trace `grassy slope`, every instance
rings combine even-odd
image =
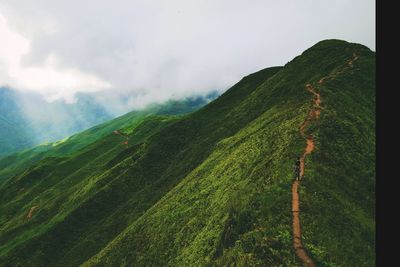
[[[170,115],[178,115],[191,112],[199,108],[205,104],[205,99],[200,98],[196,100],[169,101],[161,105],[154,105],[142,111],[133,111],[109,121],[95,126],[89,129],[57,142],[43,144],[30,149],[7,156],[0,159],[0,184],[10,177],[21,172],[33,164],[46,157],[61,157],[78,151],[91,143],[104,137],[114,130],[129,127],[134,127],[143,122],[148,116],[165,114]]]
[[[303,197],[304,222],[306,226],[303,234],[312,245],[306,247],[311,251],[318,265],[327,265],[331,262],[340,263],[344,266],[375,266],[375,57],[368,50],[350,46],[346,52],[347,57],[355,49],[359,58],[354,64],[354,69],[337,76],[333,81],[328,81],[322,86],[317,87],[323,99],[325,108],[318,124],[312,129],[316,138],[317,149],[309,161],[308,168],[301,193]]]
[[[320,124],[313,129],[316,135],[318,150],[306,163],[306,181],[301,189],[303,217],[304,240],[318,266],[349,266],[374,265],[374,88],[374,54],[364,47],[337,41],[321,42],[290,63],[281,71],[259,87],[232,112],[242,114],[249,110],[259,110],[258,101],[262,101],[265,106],[262,113],[234,135],[221,141],[210,156],[185,177],[183,181],[98,254],[84,265],[89,266],[137,265],[156,266],[164,265],[179,266],[220,265],[258,266],[297,265],[293,254],[291,237],[290,188],[294,155],[299,155],[305,144],[299,137],[297,130],[307,113],[311,97],[305,93],[305,84],[309,82],[316,83],[319,79],[346,64],[355,51],[361,56],[354,71],[347,72],[328,83],[321,90],[322,97],[326,97],[326,108]]]
[[[9,182],[0,187],[0,200],[3,204],[0,209],[1,232],[0,237],[2,241],[0,253],[4,253],[25,241],[23,247],[28,247],[32,244],[36,249],[42,248],[49,252],[54,249],[64,253],[57,244],[56,239],[64,240],[60,246],[67,250],[72,249],[75,244],[81,243],[92,232],[91,225],[84,222],[75,221],[75,224],[70,224],[68,217],[88,198],[95,192],[95,181],[110,173],[114,175],[113,167],[119,164],[134,151],[150,136],[177,119],[172,116],[167,117],[153,116],[148,118],[136,127],[127,129],[134,132],[129,136],[129,148],[121,144],[124,139],[120,136],[111,134],[75,153],[68,157],[46,158]],[[39,206],[37,215],[31,220],[25,220],[29,209],[34,206]],[[29,259],[25,264],[32,263],[39,264],[34,260]],[[104,245],[107,239],[103,242],[97,241],[99,245]],[[29,253],[28,258],[36,255]],[[81,250],[75,252],[81,254]],[[57,252],[54,256],[60,256]],[[53,262],[43,259],[49,263]],[[42,266],[46,264],[42,262]]]
[[[239,103],[241,98],[250,92],[267,77],[275,72],[280,68],[273,68],[259,73],[241,82],[231,91],[205,108],[195,116],[191,115],[165,128],[142,145],[135,146],[129,151],[124,151],[116,157],[120,159],[114,167],[111,160],[107,171],[99,175],[94,174],[86,179],[79,178],[81,182],[77,187],[70,190],[70,201],[66,201],[68,193],[60,198],[61,205],[67,206],[66,211],[71,210],[70,214],[60,213],[63,207],[50,207],[44,211],[39,209],[36,217],[20,226],[20,228],[31,226],[32,231],[22,244],[14,244],[15,238],[0,248],[0,255],[9,260],[14,258],[13,265],[32,263],[39,265],[51,264],[68,265],[73,265],[87,259],[94,254],[138,217],[178,183],[183,176],[193,168],[187,162],[190,156],[193,161],[192,165],[196,165],[208,155],[202,155],[219,140],[218,136],[225,133],[214,131],[216,136],[209,139],[202,138],[209,128],[205,127],[191,127],[195,124],[212,124],[212,128],[219,128],[220,124],[206,119],[212,116],[222,121],[230,110],[227,105],[235,106]],[[184,138],[188,132],[193,136],[199,128],[203,129],[203,134],[197,137],[201,145],[194,141],[197,138]],[[37,203],[32,200],[25,208],[13,217],[23,217],[29,208]],[[55,175],[53,170],[47,177],[39,176],[36,180],[52,180]],[[4,230],[4,235],[15,236],[10,230]],[[46,191],[50,191],[53,187],[49,184]],[[35,226],[35,220],[39,220],[39,225]],[[27,234],[27,230],[23,230],[21,234]],[[226,105],[219,105],[222,100]],[[239,124],[235,129],[241,129]],[[182,147],[188,148],[182,152]],[[54,199],[50,203],[57,203]],[[47,210],[53,214],[46,214]],[[55,219],[54,212],[58,212]],[[42,219],[40,214],[45,214]]]
[[[325,84],[321,91],[326,108],[319,124],[309,130],[316,136],[317,150],[306,162],[306,177],[301,190],[305,243],[311,255],[320,266],[339,265],[348,266],[373,265],[374,257],[368,250],[358,250],[367,243],[374,250],[374,150],[374,91],[373,80],[367,80],[374,76],[374,54],[362,46],[333,40],[321,42],[282,68],[266,69],[245,78],[219,98],[197,112],[183,118],[161,123],[165,118],[139,126],[131,132],[143,136],[132,147],[111,155],[105,160],[89,162],[82,167],[85,161],[93,156],[83,155],[64,160],[48,159],[25,173],[5,184],[0,190],[10,195],[4,199],[0,217],[4,223],[6,213],[10,220],[1,230],[0,239],[6,241],[0,248],[0,261],[15,266],[42,266],[46,265],[75,266],[87,261],[84,265],[107,266],[166,266],[230,265],[297,266],[292,248],[291,234],[290,189],[293,161],[302,151],[305,145],[298,132],[298,127],[306,117],[311,104],[311,97],[305,90],[305,83],[317,81],[345,63],[356,50],[362,55],[354,71]],[[34,181],[39,191],[20,200],[7,190],[17,179]],[[22,220],[30,208],[42,198],[41,207],[30,221]],[[85,174],[65,178],[65,173],[74,167]],[[85,153],[94,154],[104,146],[99,139],[99,144],[87,149]],[[337,226],[337,221],[352,224],[344,229]],[[354,108],[349,106],[354,98],[361,99]],[[344,212],[332,213],[332,207],[340,207]],[[342,159],[358,160],[352,165]],[[348,248],[336,245],[352,243]],[[157,126],[153,135],[147,132]],[[359,199],[361,193],[368,201]],[[331,198],[341,200],[332,203]]]

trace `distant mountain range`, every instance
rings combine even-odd
[[[116,117],[122,108],[111,107],[112,103],[108,103],[109,106],[105,106],[97,101],[94,94],[85,94],[81,93],[77,95],[77,101],[69,105],[63,101],[56,101],[49,103],[39,94],[31,92],[21,92],[0,86],[0,156],[10,154],[33,146],[45,142],[51,142],[59,140],[83,130]],[[204,97],[198,97],[188,98],[186,101],[195,107],[200,107],[216,97],[217,93],[212,93]]]
[[[363,45],[337,40],[324,40],[309,48],[284,66],[267,68],[246,76],[218,98],[194,112],[177,116],[180,110],[187,111],[187,103],[181,102],[139,112],[132,112],[60,141],[8,156],[0,159],[0,265],[5,266],[375,266],[375,53]]]

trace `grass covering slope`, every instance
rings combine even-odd
[[[61,184],[68,183],[70,190],[59,198],[59,207],[45,207],[45,211],[39,209],[36,216],[19,227],[31,226],[31,232],[21,230],[21,243],[15,243],[18,238],[10,239],[8,243],[0,248],[0,259],[15,259],[12,264],[60,265],[75,265],[91,257],[104,245],[135,220],[178,183],[191,168],[184,159],[191,155],[194,165],[198,164],[207,155],[202,155],[206,149],[220,140],[217,135],[224,134],[215,130],[216,136],[210,139],[196,138],[204,144],[198,145],[195,138],[184,138],[188,132],[193,136],[199,128],[206,132],[207,127],[193,127],[192,123],[200,125],[212,125],[216,130],[220,125],[204,118],[212,116],[223,121],[230,109],[226,109],[227,104],[233,107],[239,103],[241,99],[236,96],[250,93],[254,87],[244,90],[246,86],[259,84],[280,69],[272,68],[261,72],[264,78],[260,79],[260,74],[252,78],[244,79],[217,101],[225,101],[225,105],[217,105],[212,103],[201,111],[194,121],[189,115],[166,127],[142,144],[135,145],[120,153],[106,164],[108,169],[99,175],[91,174],[87,178],[77,175],[67,179],[62,177],[62,170],[72,171],[70,167],[60,166],[60,174],[55,175],[55,171],[44,171],[46,176],[40,175],[34,178],[42,183],[50,183],[53,179],[62,180]],[[25,216],[30,207],[44,203],[53,203],[57,205],[57,200],[44,200],[39,204],[33,198],[22,211],[18,208],[20,218]],[[0,238],[16,236],[13,229],[3,231],[4,235]],[[68,160],[80,163],[77,168],[82,169],[82,161],[90,156]],[[72,179],[81,182],[74,189],[68,182]],[[144,132],[143,127],[138,127],[137,131],[132,131],[133,135]],[[49,184],[45,187],[46,191],[51,191],[53,186]],[[88,164],[87,167],[98,168],[96,164]],[[189,149],[182,151],[182,143]],[[100,154],[93,150],[89,149],[89,153]],[[35,220],[40,220],[37,226],[33,225]],[[41,218],[41,214],[46,215],[48,209],[50,214]],[[66,201],[68,195],[73,199]],[[41,196],[46,196],[46,192],[42,192]],[[196,149],[190,150],[191,144]],[[15,225],[10,221],[9,226]],[[66,213],[59,213],[65,209]],[[5,191],[10,191],[5,186]],[[19,217],[15,214],[11,217]],[[239,124],[236,128],[241,129]]]
[[[305,84],[314,83],[344,65],[356,51],[360,56],[353,69],[340,75],[320,88],[324,109],[319,123],[307,130],[313,133],[317,147],[316,152],[306,159],[306,175],[301,187],[301,198],[303,241],[318,266],[374,266],[374,180],[374,100],[375,54],[365,47],[337,40],[321,41],[284,66],[266,69],[246,77],[217,99],[198,111],[180,118],[157,118],[126,130],[130,135],[132,146],[121,151],[107,152],[102,151],[114,136],[109,136],[89,146],[81,154],[63,159],[47,159],[4,184],[0,189],[0,194],[5,193],[0,211],[1,226],[0,235],[0,262],[12,266],[172,266],[298,266],[292,246],[291,227],[291,187],[294,159],[304,151],[305,143],[298,131],[312,104],[312,98],[305,88]],[[24,180],[37,191],[25,196],[16,194]],[[30,220],[22,220],[33,205],[40,206]],[[94,155],[106,155],[104,159],[98,159]],[[72,170],[76,170],[76,174],[65,175]],[[343,209],[336,212],[332,207]]]
[[[114,119],[98,125],[59,141],[55,142],[47,143],[19,152],[10,155],[2,158],[0,156],[0,184],[6,179],[24,170],[33,164],[46,157],[62,157],[80,150],[86,146],[106,136],[115,130],[130,127],[135,127],[144,121],[148,117],[154,115],[182,115],[193,111],[205,105],[208,100],[201,97],[183,100],[172,100],[162,104],[154,104],[143,110],[137,111],[133,111]],[[216,97],[212,95],[211,97]]]
[[[317,264],[323,266],[330,266],[331,262],[345,266],[375,266],[375,95],[375,56],[366,49],[349,47],[345,49],[347,57],[353,50],[359,58],[353,63],[354,67],[348,69],[322,85],[317,87],[323,99],[323,109],[318,123],[310,129],[315,137],[317,150],[310,157],[301,194],[303,201],[305,231],[302,234],[307,238],[306,247],[312,252]]]
[[[68,157],[57,157],[47,158],[11,180],[0,188],[1,202],[6,204],[1,205],[0,212],[1,231],[0,238],[5,246],[1,246],[1,253],[17,247],[22,243],[22,247],[33,245],[37,249],[42,248],[49,251],[54,250],[65,253],[57,244],[56,239],[63,240],[62,247],[69,250],[75,245],[84,241],[85,234],[89,235],[92,231],[91,225],[81,221],[75,221],[75,224],[69,224],[68,216],[77,212],[84,201],[93,194],[96,180],[110,173],[114,174],[113,167],[121,163],[133,151],[150,136],[177,119],[172,116],[166,117],[154,116],[148,118],[135,128],[129,128],[124,131],[135,131],[128,137],[130,147],[126,148],[122,143],[125,139],[118,135],[111,134],[95,142],[84,149]],[[30,220],[26,219],[28,212],[34,205],[38,207],[37,215]],[[52,260],[46,260],[39,265],[45,266],[45,262],[51,264]],[[36,264],[35,260],[29,259],[25,264],[32,262]],[[90,215],[89,211],[84,211],[86,215]],[[35,253],[30,253],[29,257],[33,257]],[[61,256],[57,252],[52,256]],[[82,250],[77,251],[82,257]],[[102,241],[96,241],[100,246]],[[39,245],[36,240],[40,240]]]
[[[316,132],[318,154],[307,159],[305,184],[302,188],[301,195],[304,200],[302,205],[304,240],[307,247],[318,266],[349,266],[374,265],[374,135],[374,54],[363,46],[336,41],[329,41],[319,43],[288,64],[279,72],[258,88],[234,110],[235,114],[242,114],[256,107],[259,100],[266,104],[264,112],[234,135],[221,141],[206,160],[185,177],[183,181],[112,242],[100,253],[87,262],[84,266],[201,266],[206,265],[229,266],[296,266],[291,237],[290,184],[293,177],[293,164],[295,155],[300,155],[305,143],[299,137],[298,128],[305,118],[311,103],[311,96],[306,94],[305,83],[316,83],[323,77],[342,67],[351,59],[355,51],[361,58],[355,65],[354,69],[340,75],[321,88],[321,95],[327,99],[323,116]],[[313,166],[319,166],[321,171],[317,176]],[[325,148],[325,158],[319,155]]]

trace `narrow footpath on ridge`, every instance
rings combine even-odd
[[[305,158],[307,155],[312,153],[315,147],[313,136],[310,134],[306,136],[305,131],[311,122],[318,120],[322,109],[321,104],[322,100],[320,94],[317,92],[312,84],[306,84],[306,88],[313,96],[313,106],[304,122],[301,125],[299,130],[300,134],[306,141],[306,147],[300,159],[299,173],[292,183],[291,192],[292,190],[292,210],[293,220],[292,224],[293,242],[294,249],[297,256],[304,266],[311,267],[315,267],[315,264],[308,255],[302,243],[301,232],[300,213],[300,209],[299,186],[305,172]],[[353,58],[347,62],[347,63],[342,69],[320,79],[318,83],[321,86],[327,79],[334,79],[338,75],[344,72],[349,68],[353,68],[353,62],[359,58],[356,53],[353,53]]]
[[[128,143],[129,145],[128,140],[129,136],[125,134],[124,134],[121,132],[117,130],[116,130],[112,132],[114,133],[113,134],[121,136],[124,138],[125,138],[125,140],[122,144],[126,146],[127,147],[128,147]]]
[[[32,218],[34,211],[40,207],[36,205],[32,207],[31,207],[25,218],[28,220]]]

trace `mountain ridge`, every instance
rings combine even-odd
[[[121,111],[123,110],[140,112],[142,110],[153,110],[160,109],[159,112],[162,113],[161,107],[171,114],[180,114],[195,110],[213,99],[218,95],[215,90],[203,96],[201,95],[168,100],[161,103],[153,103],[139,109],[129,108],[127,102],[130,98],[129,94],[122,96],[109,95],[108,98],[113,98],[108,107],[98,99],[93,93],[80,93],[76,95],[76,102],[72,103],[66,103],[60,100],[49,102],[37,93],[31,92],[18,91],[14,89],[0,86],[0,157],[10,155],[14,153],[22,151],[44,143],[53,143],[60,139],[64,139],[83,131],[121,116]],[[176,109],[171,109],[174,104]]]
[[[129,148],[115,146],[122,141],[119,136],[111,134],[90,145],[81,153],[64,158],[41,160],[31,170],[20,174],[0,186],[1,201],[0,212],[0,240],[6,240],[0,247],[0,262],[17,265],[88,266],[196,266],[200,265],[223,266],[235,264],[249,266],[298,266],[292,242],[291,184],[294,177],[293,166],[295,158],[303,152],[305,141],[298,131],[313,104],[305,86],[314,83],[342,68],[356,51],[359,56],[352,69],[340,73],[319,87],[323,110],[317,123],[306,129],[305,134],[313,134],[316,150],[305,159],[306,173],[300,189],[302,216],[302,234],[305,248],[317,266],[374,265],[374,216],[375,210],[374,193],[374,152],[375,54],[364,46],[337,40],[324,40],[308,49],[284,66],[267,69],[245,77],[217,99],[195,112],[181,117],[155,117],[153,122],[145,121],[130,131]],[[23,220],[35,205],[29,220]]]
[[[171,100],[161,104],[154,104],[142,110],[134,111],[129,112],[112,120],[107,121],[75,134],[58,141],[43,143],[30,149],[26,149],[16,153],[0,157],[0,184],[7,178],[13,175],[17,172],[21,172],[25,168],[35,163],[39,160],[45,157],[64,155],[73,153],[81,149],[93,142],[108,135],[113,131],[122,128],[130,126],[134,126],[143,121],[147,116],[156,115],[174,115],[172,114],[181,115],[194,111],[204,105],[208,99],[201,97],[196,97],[183,100]],[[211,95],[211,98],[215,96]]]

